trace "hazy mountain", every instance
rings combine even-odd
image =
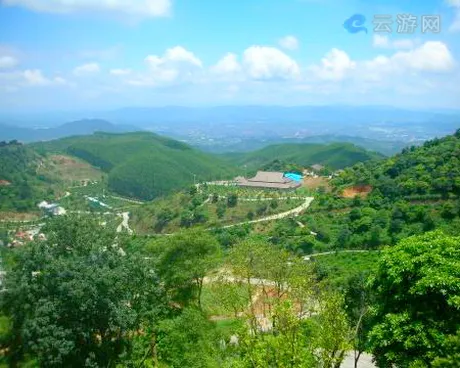
[[[48,128],[37,128],[37,129],[0,124],[0,141],[18,140],[24,142],[32,142],[55,139],[77,135],[86,135],[98,132],[120,133],[141,130],[135,127],[126,125],[115,125],[107,121],[98,119],[86,119],[84,120],[74,121],[56,127]]]

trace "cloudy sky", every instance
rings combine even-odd
[[[316,104],[340,104],[389,105],[416,108],[460,108],[460,0],[130,0],[0,0],[0,111],[107,109],[131,106],[263,104],[293,105]],[[367,32],[350,33],[343,26],[345,20],[355,14],[365,15]],[[421,15],[438,15],[441,20],[440,33],[422,32]],[[393,21],[391,33],[375,33],[373,23],[374,15],[390,15]],[[397,20],[399,14],[416,16],[417,26],[412,32],[403,30]]]

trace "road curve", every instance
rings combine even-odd
[[[292,215],[297,216],[303,211],[307,209],[310,205],[314,199],[313,197],[306,197],[304,203],[297,207],[288,211],[269,216],[262,218],[250,221],[243,222],[235,224],[223,226],[222,228],[229,228],[243,225],[269,221],[276,220],[288,217]]]

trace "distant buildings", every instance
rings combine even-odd
[[[51,203],[51,204],[45,201],[42,201],[38,206],[39,208],[43,210],[49,214],[56,216],[64,215],[66,214],[66,210],[62,207],[55,203]]]
[[[272,172],[258,171],[255,177],[251,178],[238,177],[234,180],[238,186],[245,187],[249,187],[266,189],[289,190],[295,189],[301,186],[303,183],[296,181],[284,176],[284,173],[280,172]]]

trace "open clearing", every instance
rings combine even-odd
[[[364,185],[360,186],[355,186],[347,188],[343,190],[342,197],[347,198],[353,198],[357,196],[364,198],[372,191],[372,187],[369,185]]]

